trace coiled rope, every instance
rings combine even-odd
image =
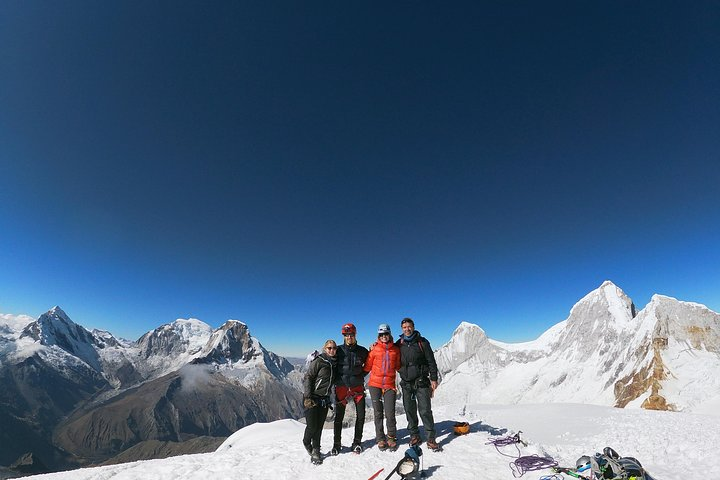
[[[551,457],[545,456],[546,457],[535,455],[525,456],[521,456],[521,451],[518,444],[528,445],[520,437],[521,430],[514,435],[491,440],[485,444],[492,444],[501,455],[515,459],[509,465],[514,477],[517,478],[530,471],[540,470],[555,467],[559,464]],[[504,453],[499,449],[513,444],[517,451],[517,455],[512,455]],[[552,476],[548,478],[552,479]]]

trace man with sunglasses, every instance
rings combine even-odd
[[[354,403],[356,415],[353,441],[350,449],[357,454],[362,452],[361,444],[364,424],[366,403],[365,399],[364,378],[365,374],[363,368],[368,356],[368,350],[356,343],[356,327],[351,323],[347,323],[342,326],[341,332],[344,339],[343,345],[339,346],[337,352],[337,364],[338,372],[335,383],[336,403],[334,425],[334,444],[330,454],[335,455],[341,453],[341,437],[346,406],[350,400]]]

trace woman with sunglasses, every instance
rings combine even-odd
[[[325,342],[322,353],[309,363],[308,369],[303,380],[303,402],[305,410],[306,426],[303,439],[303,444],[311,458],[312,464],[321,464],[323,460],[320,451],[320,441],[323,428],[331,402],[330,395],[336,374],[336,358],[337,346],[334,340],[330,339]]]
[[[371,372],[368,383],[373,409],[377,445],[379,449],[395,451],[397,447],[395,408],[396,398],[396,372],[400,367],[400,349],[393,342],[390,326],[382,323],[378,328],[378,340],[371,347],[369,355],[364,367],[364,372]],[[387,437],[385,433],[383,419],[387,422]]]

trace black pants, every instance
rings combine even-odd
[[[410,383],[401,382],[403,405],[407,416],[408,424],[408,429],[411,435],[419,435],[418,411],[421,419],[428,439],[435,439],[435,432],[434,421],[431,406],[431,389],[429,386],[425,387],[417,387]]]
[[[396,437],[396,422],[395,413],[396,391],[393,389],[387,389],[383,392],[381,388],[369,386],[371,400],[373,408],[374,420],[376,436],[376,441],[386,440],[383,422],[386,418],[387,426],[387,435],[391,437]]]
[[[328,412],[328,407],[323,407],[317,404],[315,407],[305,410],[306,426],[303,439],[303,444],[306,446],[310,446],[314,449],[320,449],[320,441],[323,428]]]
[[[365,415],[366,401],[364,395],[355,405],[356,417],[353,444],[360,444],[362,440],[363,429],[365,420]],[[346,406],[341,402],[337,402],[335,406],[334,433],[334,445],[337,446],[341,445],[342,424],[345,414]],[[348,400],[354,403],[352,399]]]

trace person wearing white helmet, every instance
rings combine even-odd
[[[400,367],[400,348],[394,344],[389,324],[380,324],[378,328],[378,339],[371,348],[363,370],[370,373],[368,384],[373,408],[377,445],[380,450],[389,449],[393,451],[397,449],[397,434],[395,414],[395,406],[397,394],[396,387],[396,372]],[[387,424],[387,436],[386,436],[383,423],[384,418]]]

